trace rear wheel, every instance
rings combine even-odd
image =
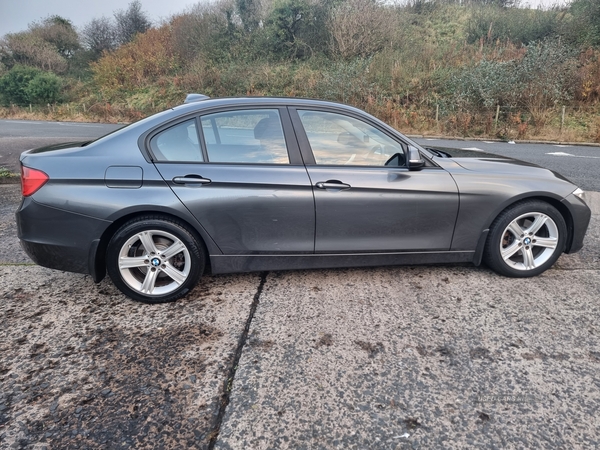
[[[152,216],[147,216],[134,219],[123,225],[114,235],[109,243],[107,253],[107,271],[114,284],[126,295],[137,301],[148,303],[161,303],[173,301],[183,296],[193,288],[204,269],[205,260],[202,248],[185,225],[175,220]]]
[[[521,202],[514,205],[501,213],[491,226],[485,249],[484,260],[489,267],[500,274],[512,277],[530,277],[540,274],[553,265],[564,250],[567,236],[567,229],[564,219],[558,210],[548,203],[541,201],[530,200]]]

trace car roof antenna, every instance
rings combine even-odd
[[[208,99],[211,97],[202,94],[192,93],[188,94],[185,99],[184,104],[196,102]]]

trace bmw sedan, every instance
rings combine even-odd
[[[173,301],[189,292],[205,272],[213,274],[252,271],[414,264],[482,262],[499,274],[511,277],[534,277],[552,266],[561,254],[580,251],[591,215],[579,188],[559,174],[524,162],[485,154],[454,154],[422,147],[365,112],[346,105],[308,99],[260,98],[212,99],[192,94],[184,104],[146,118],[92,142],[57,145],[24,152],[21,157],[23,200],[16,215],[21,246],[37,264],[60,270],[89,274],[98,283],[108,274],[116,286],[133,300],[152,303]]]

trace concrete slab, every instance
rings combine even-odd
[[[597,318],[600,313],[600,277],[597,270],[564,271],[556,268],[534,279],[517,280],[500,277],[487,270],[468,267],[405,267],[376,269],[274,273],[268,277],[233,384],[233,389],[216,449],[299,449],[490,448],[597,448],[600,444],[600,376],[600,327]]]
[[[17,235],[17,231],[15,219],[15,213],[19,206],[21,199],[21,195],[20,184],[0,184],[0,241],[3,243],[0,246],[0,264],[13,263],[31,264],[31,260],[21,248]]]
[[[125,299],[108,280],[96,286],[90,277],[50,270],[35,266],[5,266],[0,266],[0,448],[112,448],[206,448],[216,427],[223,392],[260,278],[257,274],[205,278],[191,294],[177,303],[164,305],[144,305]]]

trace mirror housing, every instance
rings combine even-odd
[[[425,161],[422,157],[418,149],[411,145],[409,145],[408,150],[408,166],[409,170],[413,171],[417,171],[422,169],[425,165]]]

